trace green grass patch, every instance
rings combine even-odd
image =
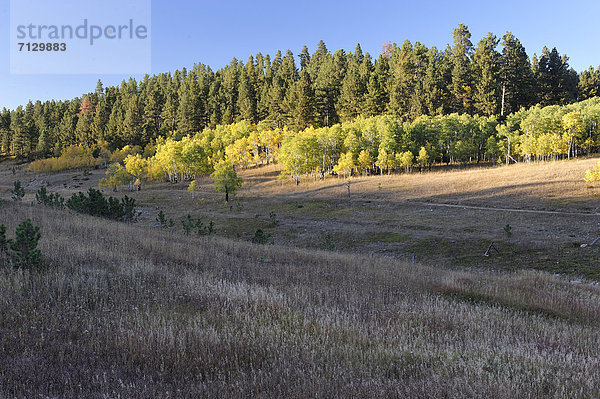
[[[239,237],[244,238],[251,237],[258,228],[264,231],[271,231],[271,226],[270,221],[257,218],[240,218],[234,217],[232,218],[227,218],[216,220],[215,223],[217,227],[216,234],[222,236],[233,238]]]
[[[410,239],[410,235],[406,234],[402,234],[395,232],[379,232],[370,234],[367,238],[367,241],[372,242],[395,243],[401,243],[406,242]]]
[[[320,219],[330,219],[352,214],[352,209],[335,203],[335,202],[319,200],[310,200],[308,201],[296,201],[287,203],[275,204],[271,207],[273,211],[279,215],[300,215]]]

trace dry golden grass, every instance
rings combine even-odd
[[[577,207],[596,206],[597,201],[596,192],[583,180],[586,169],[590,169],[598,162],[598,158],[579,158],[575,160],[540,163],[524,163],[491,167],[487,166],[478,167],[474,166],[445,170],[439,167],[430,172],[375,176],[351,178],[351,190],[353,198],[361,199],[374,197],[393,201],[414,200],[428,200],[438,202],[459,202],[465,204],[537,209],[560,206],[559,199]],[[301,184],[297,186],[290,180],[283,182],[274,179],[277,175],[277,165],[266,168],[251,169],[241,174],[247,180],[246,191],[248,195],[292,195],[301,196],[346,198],[347,194],[346,180],[339,178],[330,178],[323,180],[303,179]]]
[[[600,270],[594,266],[600,262],[600,246],[580,248],[581,244],[591,242],[598,237],[600,225],[593,214],[600,212],[598,197],[582,179],[585,170],[595,163],[597,159],[579,159],[569,161],[490,167],[453,168],[447,171],[436,169],[432,172],[352,178],[352,200],[348,202],[346,181],[332,177],[321,181],[304,181],[299,185],[278,179],[280,168],[275,165],[239,171],[245,182],[230,204],[225,204],[223,194],[215,193],[211,177],[197,179],[198,190],[194,197],[187,191],[187,182],[176,184],[157,182],[147,184],[138,192],[104,190],[106,195],[135,197],[142,213],[138,222],[148,228],[154,227],[159,210],[174,220],[174,229],[182,230],[180,220],[189,214],[207,223],[214,221],[217,236],[249,241],[258,228],[268,232],[276,244],[306,248],[325,248],[325,238],[329,236],[337,251],[391,256],[404,260],[415,259],[439,266],[463,267],[500,270],[533,269],[569,274],[573,278],[584,277],[600,281]],[[65,197],[97,185],[105,170],[92,170],[91,176],[79,171],[38,175],[27,171],[24,164],[13,174],[9,164],[0,164],[0,190],[7,199],[14,180],[20,179],[26,187],[25,202],[35,202],[35,190],[44,185],[52,192],[58,191]],[[488,258],[482,256],[493,239],[501,253]],[[509,223],[513,234],[506,236],[504,228]],[[271,214],[275,215],[276,223],[272,223]],[[514,210],[535,211],[525,213]]]
[[[389,258],[339,254],[272,246],[260,246],[219,238],[192,238],[168,230],[115,222],[39,207],[5,204],[0,209],[0,220],[8,225],[9,232],[27,216],[42,228],[41,247],[48,269],[31,273],[0,266],[0,397],[125,397],[129,398],[260,397],[486,397],[503,398],[526,397],[598,397],[600,393],[600,288],[591,285],[570,283],[545,274],[529,272],[506,274],[462,272],[400,262]]]
[[[472,165],[464,168],[454,167],[447,169],[441,166],[434,168],[431,172],[366,176],[351,178],[351,195],[353,199],[375,199],[394,202],[405,201],[423,201],[469,205],[526,209],[562,209],[590,211],[597,208],[599,191],[583,180],[586,169],[591,169],[598,161],[598,157],[553,162],[504,165],[492,167]],[[291,179],[278,179],[281,171],[277,164],[239,171],[239,175],[244,179],[244,184],[237,194],[240,198],[316,198],[345,200],[347,196],[347,179],[331,177],[322,180],[304,176],[300,185],[296,185]],[[7,191],[15,180],[20,179],[31,194],[42,185],[49,185],[49,190],[60,190],[66,196],[78,191],[85,191],[90,187],[97,187],[99,179],[104,176],[104,169],[94,170],[89,177],[77,171],[37,175],[27,170],[25,165],[20,166],[15,174],[11,174],[10,163],[5,166],[0,169],[0,187]],[[191,196],[186,191],[188,181],[175,185],[168,183],[153,182],[144,185],[143,193],[158,194],[167,200],[181,199],[184,208],[189,206]],[[220,200],[222,195],[215,193],[211,178],[200,176],[197,180],[197,198]]]
[[[515,199],[506,205],[516,205],[520,207],[531,206],[535,207],[544,206],[547,198],[558,198],[566,200],[575,199],[589,200],[591,192],[588,188],[588,184],[583,181],[585,170],[590,168],[596,163],[598,159],[579,159],[570,161],[552,162],[533,164],[518,164],[488,168],[479,168],[470,170],[434,173],[430,176],[414,175],[406,176],[405,182],[411,188],[401,196],[408,199],[421,198],[455,198],[459,200],[475,201],[489,203],[490,199],[495,199],[499,202],[505,199]],[[392,183],[389,189],[393,191],[396,186]]]

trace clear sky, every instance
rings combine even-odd
[[[443,1],[439,0],[403,1],[318,1],[308,0],[297,2],[282,0],[277,1],[221,0],[216,1],[166,0],[152,0],[151,51],[151,74],[172,71],[200,62],[217,69],[227,64],[235,57],[245,62],[249,56],[260,52],[273,55],[278,48],[284,52],[288,48],[298,55],[305,44],[312,54],[321,38],[332,52],[340,48],[352,51],[358,43],[375,57],[380,53],[382,44],[387,41],[402,43],[405,39],[444,49],[452,40],[452,30],[460,23],[466,24],[471,32],[474,45],[489,31],[500,37],[507,31],[511,31],[524,45],[529,56],[541,52],[542,46],[556,47],[560,53],[569,55],[569,64],[578,71],[600,65],[600,21],[600,2],[591,0],[548,1],[509,0],[499,1]],[[20,104],[26,104],[28,100],[69,99],[94,90],[98,78],[106,85],[117,84],[131,75],[11,75],[9,65],[9,0],[0,0],[0,107],[14,108]],[[62,0],[47,0],[58,3]]]

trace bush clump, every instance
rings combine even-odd
[[[125,196],[120,200],[111,196],[107,200],[100,191],[93,188],[89,188],[87,195],[81,192],[74,194],[66,201],[66,207],[77,212],[116,220],[129,221],[135,219],[135,199]]]
[[[50,206],[62,209],[65,207],[65,200],[60,194],[56,193],[48,193],[46,187],[41,187],[36,193],[36,200],[38,204],[46,206]]]
[[[167,219],[163,211],[161,209],[159,213],[155,220],[157,221],[159,226],[165,228],[169,228],[174,226],[174,222],[172,218]]]
[[[189,213],[186,217],[181,220],[183,230],[186,234],[190,234],[193,230],[196,234],[201,235],[210,235],[215,233],[214,224],[211,220],[207,226],[202,222],[200,218],[193,218]]]
[[[271,234],[267,233],[266,233],[261,229],[256,229],[256,230],[253,237],[252,236],[251,242],[257,244],[263,244],[261,245],[267,244],[272,241],[271,240]]]

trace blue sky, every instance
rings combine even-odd
[[[216,1],[152,0],[151,49],[152,53],[151,74],[170,71],[199,62],[217,69],[229,63],[233,56],[244,61],[258,52],[274,55],[277,49],[290,49],[297,55],[305,43],[312,54],[321,38],[332,51],[342,48],[352,52],[358,41],[364,50],[375,56],[379,55],[383,42],[390,41],[401,44],[405,39],[443,48],[452,41],[451,32],[459,23],[465,23],[471,31],[474,44],[488,32],[501,36],[509,30],[525,45],[528,55],[539,54],[543,46],[554,47],[569,56],[571,65],[578,71],[600,64],[599,38],[600,34],[600,2],[575,0],[569,2],[553,1],[505,0],[501,2],[467,1],[378,1],[364,2],[312,0],[300,2],[276,1],[242,1],[224,0]],[[13,108],[32,99],[69,99],[94,90],[98,78],[106,85],[117,84],[131,75],[11,75],[9,65],[9,0],[0,0],[0,68],[0,107]],[[62,0],[47,0],[58,3]]]

